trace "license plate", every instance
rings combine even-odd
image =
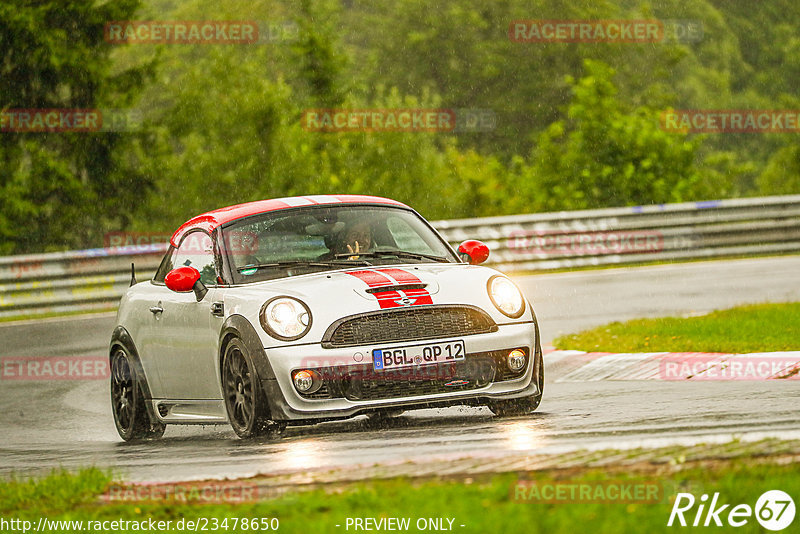
[[[457,361],[465,359],[465,347],[463,339],[445,342],[378,349],[372,351],[374,371],[418,366]]]

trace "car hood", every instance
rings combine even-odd
[[[526,306],[525,313],[519,319],[511,319],[499,312],[488,297],[487,284],[490,278],[500,273],[491,268],[461,264],[412,264],[408,265],[395,265],[322,272],[232,287],[221,290],[227,315],[234,314],[244,315],[255,326],[266,347],[287,344],[272,338],[264,332],[259,323],[259,313],[262,306],[269,299],[282,295],[297,298],[306,304],[311,312],[312,324],[308,334],[293,344],[319,342],[330,324],[344,317],[383,310],[430,305],[465,304],[479,307],[486,312],[498,323],[530,321],[532,317],[530,306]]]

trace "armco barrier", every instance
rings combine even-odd
[[[800,195],[699,202],[441,221],[432,223],[454,247],[466,238],[483,240],[491,250],[489,264],[506,272],[547,270],[574,267],[751,255],[800,252]],[[0,258],[0,317],[86,309],[113,310],[130,282],[130,262],[135,262],[138,281],[149,279],[155,271],[166,245],[161,244],[6,257]]]
[[[736,255],[758,255],[800,251],[800,195],[698,202],[483,218],[433,222],[434,226],[454,245],[465,239],[483,240],[491,250],[490,261],[494,267],[506,272],[544,270],[586,266],[725,257]]]
[[[137,280],[146,280],[152,277],[166,249],[166,244],[105,248],[76,251],[13,256],[0,258],[0,317],[82,310],[115,310],[121,296],[130,283],[130,264],[135,262]]]

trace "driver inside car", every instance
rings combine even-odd
[[[343,254],[348,253],[353,255],[348,259],[356,259],[360,253],[369,251],[372,246],[372,228],[365,222],[358,222],[350,226],[345,230],[344,237],[342,241],[343,248],[338,252]]]
[[[373,246],[373,234],[372,229],[369,223],[364,221],[354,221],[347,224],[347,226],[339,232],[330,236],[329,251],[318,258],[318,260],[330,260],[338,258],[336,257],[352,260],[358,259],[359,255],[370,251]]]

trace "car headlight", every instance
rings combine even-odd
[[[519,289],[507,277],[496,275],[489,279],[487,286],[488,293],[494,305],[504,314],[512,318],[518,318],[523,314],[525,307],[525,301]]]
[[[260,322],[265,331],[271,336],[279,340],[290,341],[303,337],[311,327],[312,319],[310,311],[305,304],[295,298],[287,297],[276,297],[266,302],[262,307],[260,313]]]

